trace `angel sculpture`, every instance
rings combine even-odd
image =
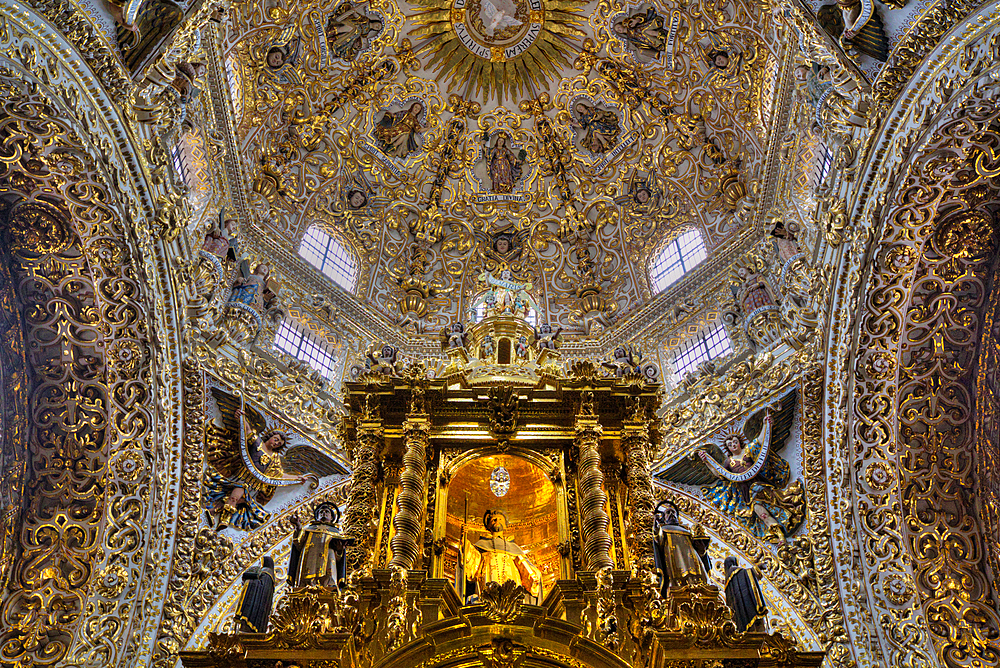
[[[801,480],[790,485],[790,466],[778,453],[789,437],[794,413],[795,393],[785,397],[773,411],[768,407],[761,422],[758,414],[747,420],[742,429],[727,427],[722,432],[722,463],[703,446],[678,458],[660,474],[663,479],[686,484],[704,485],[702,493],[707,501],[732,517],[760,538],[781,542],[798,528],[804,519],[805,507]],[[748,443],[744,431],[750,423],[760,424],[758,435]]]
[[[213,388],[212,392],[221,414],[207,426],[206,432],[208,461],[217,471],[208,475],[205,482],[205,496],[208,506],[207,514],[209,521],[218,531],[230,526],[243,531],[254,531],[269,519],[269,514],[264,507],[278,487],[308,484],[315,489],[320,477],[343,471],[333,459],[307,443],[290,446],[287,434],[277,429],[269,428],[262,414],[243,405],[240,399],[218,388]]]
[[[539,351],[545,349],[556,350],[557,346],[557,339],[563,328],[560,325],[554,332],[548,323],[543,323],[540,328],[534,330],[534,344]]]
[[[467,343],[467,334],[464,329],[464,325],[460,322],[456,322],[445,328],[441,331],[441,338],[442,350],[461,348],[465,348]]]

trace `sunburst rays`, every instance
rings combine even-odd
[[[587,4],[580,0],[522,0],[522,21],[526,26],[520,41],[492,46],[482,40],[476,40],[465,27],[467,10],[464,0],[410,0],[414,10],[410,17],[416,25],[409,34],[418,45],[415,51],[431,55],[426,67],[435,72],[438,80],[448,80],[452,92],[472,93],[484,100],[496,99],[500,103],[529,95],[533,97],[549,87],[549,81],[559,77],[561,68],[569,69],[585,35],[581,28],[585,18],[577,12]],[[474,53],[462,38],[479,52]]]

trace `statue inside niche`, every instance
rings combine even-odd
[[[466,546],[464,556],[464,571],[476,584],[481,593],[489,582],[502,583],[512,581],[522,586],[536,602],[541,600],[542,588],[542,572],[533,565],[522,548],[506,537],[507,525],[507,516],[500,510],[486,510],[483,519],[484,525],[490,536],[481,536],[479,540]]]
[[[265,633],[272,608],[275,579],[273,558],[265,555],[262,559],[262,565],[253,567],[244,572],[242,579],[243,583],[243,590],[237,605],[235,620],[239,633]]]
[[[746,568],[739,567],[737,558],[733,556],[728,556],[725,561],[725,592],[727,605],[733,610],[733,620],[739,632],[766,632],[765,622],[767,613],[767,605],[764,599],[759,583],[760,575],[756,567]]]
[[[527,360],[528,358],[529,347],[526,335],[520,335],[515,346],[515,353],[518,359],[523,360]]]
[[[557,348],[557,339],[563,329],[560,325],[554,332],[548,323],[543,323],[539,328],[534,330],[534,344],[538,350],[549,349],[555,351]]]
[[[737,300],[744,316],[748,315],[758,308],[775,304],[766,280],[751,267],[738,267],[737,276],[741,282],[736,289]]]
[[[229,301],[242,303],[252,307],[259,313],[265,313],[276,305],[277,296],[280,289],[280,283],[270,277],[270,267],[265,263],[258,263],[251,274],[248,270],[249,262],[245,260],[240,265],[240,274],[234,282]]]
[[[480,351],[480,359],[485,361],[490,359],[495,355],[496,350],[493,338],[491,334],[485,334]]]
[[[238,256],[237,221],[228,215],[224,207],[219,213],[217,221],[212,224],[206,233],[202,250],[230,262],[235,262]]]
[[[780,262],[784,265],[793,257],[800,254],[802,252],[799,246],[797,236],[800,231],[800,227],[795,221],[790,221],[786,224],[780,216],[776,216],[773,220],[773,225],[770,230],[770,234],[775,240],[775,244]]]
[[[317,505],[314,511],[314,521],[303,528],[298,517],[293,514],[290,519],[294,530],[292,540],[288,571],[289,585],[293,587],[317,586],[339,590],[346,585],[347,573],[346,548],[354,544],[355,538],[341,534],[339,528],[340,512],[334,504],[325,502]]]
[[[694,545],[691,531],[680,524],[676,506],[668,501],[661,501],[654,510],[653,552],[656,571],[658,575],[661,595],[666,598],[669,588],[695,584],[707,584],[707,576],[702,559]]]
[[[519,149],[516,156],[509,146],[510,134],[504,131],[500,131],[494,135],[494,145],[490,147],[490,133],[485,129],[482,136],[483,144],[483,152],[492,186],[492,192],[499,193],[511,193],[521,177],[524,163],[527,155],[525,148]]]
[[[263,414],[244,404],[240,398],[214,386],[211,391],[220,412],[206,427],[206,453],[209,465],[216,470],[206,476],[204,494],[209,524],[219,531],[230,526],[241,531],[254,531],[271,517],[264,507],[278,487],[307,484],[312,488],[317,487],[319,477],[333,474],[342,470],[334,460],[308,443],[289,444],[288,433],[269,426]]]

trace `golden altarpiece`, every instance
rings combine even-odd
[[[662,579],[683,571],[684,564],[654,565],[654,499],[649,457],[659,450],[660,432],[655,414],[663,388],[639,367],[607,368],[584,359],[565,367],[556,348],[537,347],[512,355],[518,338],[532,332],[526,322],[507,314],[476,322],[436,369],[419,362],[404,366],[379,360],[344,389],[347,412],[340,429],[351,451],[353,474],[346,492],[343,532],[352,542],[343,557],[349,576],[329,587],[292,586],[271,616],[267,633],[212,633],[205,650],[181,653],[184,666],[365,666],[634,666],[819,666],[824,653],[797,651],[790,640],[761,629],[738,631],[720,588],[710,583],[688,539],[685,554],[665,553],[665,560],[697,562],[697,573],[666,584]],[[517,566],[476,572],[471,546],[484,533],[521,555]],[[491,514],[501,512],[510,523],[503,532],[495,532]],[[497,345],[482,348],[486,335]],[[486,351],[480,360],[468,350]],[[501,548],[498,560],[512,558]]]

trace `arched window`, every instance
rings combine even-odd
[[[723,325],[719,323],[711,329],[685,341],[681,350],[674,359],[674,366],[678,377],[682,377],[687,373],[694,370],[701,362],[713,359],[732,352],[732,345]]]
[[[690,229],[665,245],[650,266],[650,280],[656,292],[661,292],[675,282],[707,257],[707,252],[699,232],[695,229]]]
[[[329,234],[314,225],[306,232],[299,249],[299,254],[332,280],[348,292],[353,291],[356,284],[357,274],[357,263],[353,254],[342,244]]]
[[[336,361],[328,343],[315,333],[310,331],[300,322],[287,316],[282,322],[275,336],[274,343],[275,348],[305,362],[318,371],[322,376],[328,380],[332,379]]]

